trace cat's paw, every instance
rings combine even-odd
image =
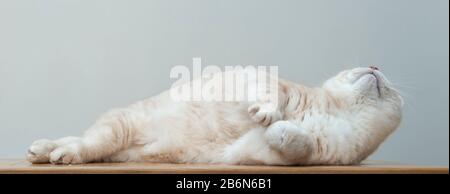
[[[264,126],[268,126],[282,118],[282,114],[281,113],[276,107],[276,105],[273,105],[269,103],[255,103],[248,108],[248,112],[252,120],[263,125]]]
[[[75,144],[68,144],[70,145],[65,145],[57,148],[52,152],[50,154],[50,162],[53,164],[79,164],[83,163],[82,156],[81,158],[80,152],[79,145]]]
[[[34,141],[30,147],[29,147],[26,158],[29,162],[34,163],[47,163],[49,162],[50,154],[57,146],[57,144],[50,140],[45,139],[41,139],[41,140]]]
[[[302,130],[298,127],[292,123],[288,121],[278,121],[269,126],[265,133],[266,140],[267,140],[269,144],[275,147],[280,148],[284,147],[288,144],[292,142],[293,138],[293,136],[297,134],[302,133]]]
[[[264,135],[266,140],[273,149],[279,150],[288,161],[293,162],[298,162],[303,160],[310,155],[312,147],[312,142],[305,129],[299,127],[292,123],[288,121],[279,121],[269,126]]]

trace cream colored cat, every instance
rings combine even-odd
[[[396,129],[401,119],[402,99],[380,71],[375,67],[347,70],[328,80],[322,87],[310,88],[282,80],[278,80],[278,103],[267,100],[251,102],[247,101],[235,102],[177,102],[171,99],[168,91],[149,99],[138,102],[128,107],[113,110],[105,114],[91,127],[86,132],[83,137],[68,137],[56,140],[37,140],[28,149],[27,160],[34,163],[73,164],[93,162],[125,162],[129,161],[148,162],[250,164],[281,165],[311,165],[334,164],[340,165],[357,164],[374,152],[384,139]]]

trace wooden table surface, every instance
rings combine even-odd
[[[448,167],[404,165],[386,162],[367,161],[360,165],[354,166],[248,166],[226,165],[190,164],[171,164],[149,163],[95,163],[79,165],[71,165],[31,164],[24,160],[0,160],[0,174],[29,174],[27,173],[36,174],[50,173],[53,174],[75,174],[108,173],[155,174],[212,174],[210,173],[219,174],[344,174],[359,174],[363,173],[378,174],[382,173],[409,174],[435,173],[442,174],[449,174]]]

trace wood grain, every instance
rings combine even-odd
[[[150,163],[96,163],[77,165],[71,165],[31,164],[24,160],[0,160],[0,174],[106,174],[190,174],[368,174],[449,174],[448,167],[403,165],[389,162],[382,162],[368,161],[356,166],[249,166],[227,165],[191,164],[172,164]]]

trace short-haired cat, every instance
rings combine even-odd
[[[129,162],[206,163],[261,165],[341,165],[358,164],[376,150],[379,145],[397,128],[401,120],[402,98],[377,67],[361,67],[342,72],[328,80],[320,87],[308,87],[279,79],[277,83],[277,103],[269,98],[264,100],[229,102],[173,101],[168,90],[156,96],[135,103],[127,107],[114,109],[101,116],[85,133],[82,137],[67,137],[55,140],[37,140],[29,148],[26,159],[33,163],[73,164],[96,162]]]

